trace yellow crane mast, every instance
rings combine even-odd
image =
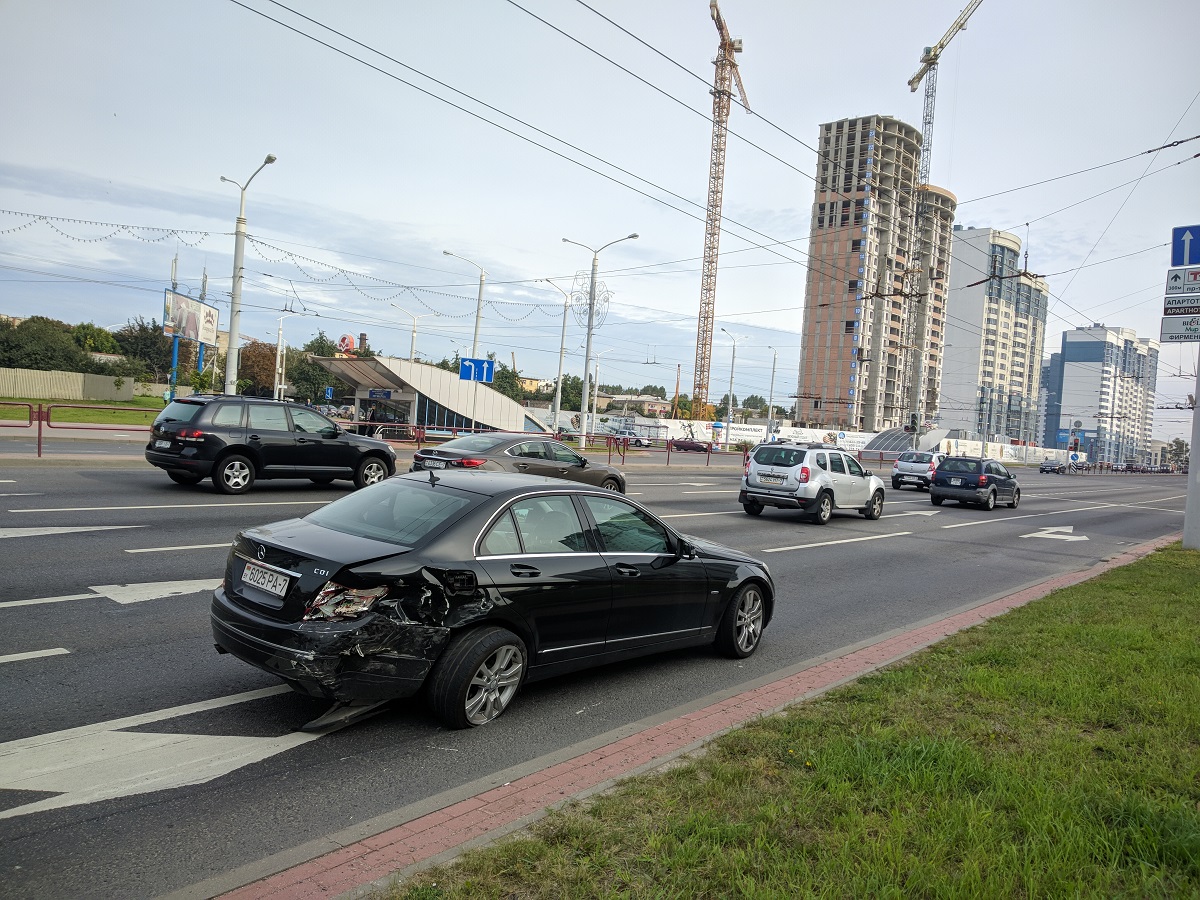
[[[702,273],[692,405],[692,419],[707,419],[708,392],[715,311],[716,284],[727,133],[733,83],[735,83],[742,106],[749,112],[748,101],[734,55],[742,51],[742,41],[731,37],[716,0],[710,0],[710,13],[720,37],[717,57],[714,61],[715,69],[713,95],[713,125]]]

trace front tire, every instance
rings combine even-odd
[[[867,507],[865,507],[862,513],[866,519],[874,521],[881,518],[884,501],[884,493],[880,490],[876,490],[872,496]]]
[[[177,484],[188,486],[193,486],[198,484],[203,480],[203,476],[184,472],[176,472],[172,471],[167,473],[169,478]]]
[[[224,458],[219,462],[212,475],[212,479],[217,490],[225,494],[243,494],[250,490],[255,480],[255,474],[254,467],[250,460],[243,456],[237,455],[231,455]]]
[[[384,462],[377,457],[366,457],[360,462],[355,471],[354,480],[356,488],[360,489],[380,482],[388,477],[388,468]]]
[[[832,517],[833,503],[831,496],[827,493],[822,493],[818,499],[816,509],[812,514],[812,518],[815,523],[819,525],[826,525]]]
[[[457,636],[450,642],[430,677],[427,698],[434,713],[448,728],[461,729],[486,724],[501,715],[511,702],[524,679],[527,657],[525,645],[518,636],[505,629],[497,627],[484,627]]]
[[[715,644],[720,653],[729,657],[739,659],[746,658],[755,652],[761,638],[765,617],[765,603],[760,585],[751,583],[743,586],[733,597],[718,627]]]
[[[1015,489],[1012,501],[1007,504],[1008,508],[1015,509],[1018,507],[1020,500],[1020,489]]]

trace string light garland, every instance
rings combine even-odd
[[[28,218],[27,222],[12,228],[0,230],[0,234],[8,234],[39,224],[44,225],[61,236],[80,243],[96,243],[108,240],[118,236],[128,236],[147,243],[158,243],[173,238],[190,247],[197,247],[207,238],[213,236],[228,236],[232,233],[226,233],[113,223],[36,214],[19,211],[0,209],[0,214]],[[85,238],[71,234],[59,227],[57,223],[79,225],[96,226],[111,229],[109,233],[98,237]],[[147,237],[140,233],[144,231],[162,233],[159,237]],[[185,239],[183,235],[197,235],[195,242]]]

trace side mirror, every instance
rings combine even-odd
[[[588,464],[588,461],[586,457],[579,457],[580,461],[580,468],[586,468]]]
[[[676,549],[676,554],[680,559],[690,560],[696,558],[696,550],[687,540],[679,539]]]

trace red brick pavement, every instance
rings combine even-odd
[[[1063,575],[1011,595],[891,637],[768,684],[728,698],[424,816],[250,884],[224,895],[237,900],[306,900],[333,897],[367,885],[521,821],[563,801],[602,789],[611,781],[664,762],[744,722],[811,697],[912,654],[949,635],[1118,566],[1125,565],[1179,539],[1178,533],[1145,544],[1082,572]]]

